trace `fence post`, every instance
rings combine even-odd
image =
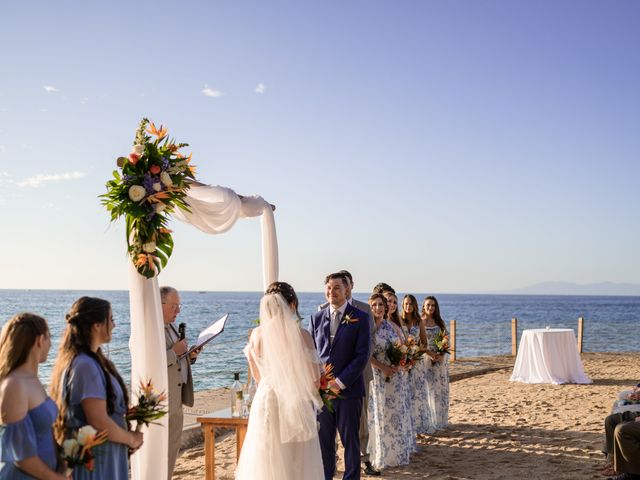
[[[511,338],[512,356],[516,356],[517,354],[517,318],[513,317],[511,321]]]
[[[456,321],[457,320],[454,319],[450,320],[450,357],[449,361],[451,362],[455,362],[456,360]]]
[[[581,315],[578,319],[578,337],[577,342],[578,352],[581,353],[583,352],[583,343],[584,323],[584,319]]]

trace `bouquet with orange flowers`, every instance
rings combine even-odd
[[[106,430],[99,433],[90,425],[85,425],[76,431],[71,438],[66,439],[63,443],[63,458],[67,464],[68,468],[72,469],[77,466],[85,467],[88,471],[92,472],[94,468],[94,457],[93,448],[106,442],[107,436]]]
[[[405,344],[407,348],[407,363],[409,368],[413,368],[416,362],[420,360],[424,355],[426,351],[425,349],[421,347],[413,335],[409,335],[406,340]]]
[[[389,359],[390,365],[399,367],[404,368],[408,366],[407,360],[407,356],[408,348],[406,344],[398,340],[394,342],[389,341],[385,352],[388,359]],[[386,382],[390,382],[390,378],[388,375],[385,379]]]
[[[111,212],[111,222],[124,215],[126,220],[126,237],[129,254],[138,272],[148,278],[152,278],[165,267],[173,249],[172,231],[167,228],[169,214],[177,208],[189,211],[189,207],[185,201],[186,192],[189,187],[189,180],[195,180],[195,167],[190,165],[191,155],[185,157],[179,150],[189,144],[176,143],[167,136],[167,129],[161,125],[159,129],[153,123],[144,117],[137,130],[132,151],[125,157],[119,157],[116,162],[120,170],[113,170],[113,179],[106,183],[107,193],[101,195],[103,205]]]
[[[138,394],[138,404],[129,408],[126,415],[127,421],[137,421],[136,432],[140,431],[143,425],[147,426],[167,414],[167,411],[162,403],[168,399],[164,392],[156,393],[150,379],[146,384],[141,381],[140,386],[140,390]]]
[[[435,335],[434,342],[436,348],[435,350],[437,354],[449,354],[450,352],[449,335],[445,331],[441,330]]]
[[[329,388],[329,383],[334,380],[335,380],[335,376],[333,372],[333,365],[329,363],[325,365],[320,378],[320,382],[319,393],[322,400],[328,411],[332,413],[334,412],[333,404],[333,400],[337,398],[341,398],[341,396],[333,391]]]

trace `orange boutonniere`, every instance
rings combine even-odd
[[[360,320],[359,319],[351,316],[352,315],[347,314],[346,315],[345,314],[341,323],[346,325],[356,323]]]

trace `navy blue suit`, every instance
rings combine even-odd
[[[319,415],[320,429],[319,433],[325,476],[325,480],[331,480],[335,472],[335,437],[337,429],[345,450],[345,480],[356,480],[360,478],[360,452],[359,429],[363,398],[365,394],[363,372],[370,357],[371,332],[367,314],[348,304],[336,333],[332,344],[330,340],[330,307],[328,306],[311,316],[309,329],[322,362],[333,365],[335,376],[347,387],[339,393],[342,398],[333,400],[334,413],[329,412],[325,406]],[[346,321],[345,317],[352,318],[351,322]]]

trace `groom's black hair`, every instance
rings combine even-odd
[[[325,285],[329,283],[330,279],[331,280],[341,279],[347,288],[351,284],[350,280],[350,276],[349,276],[342,271],[340,272],[332,273],[326,276],[325,281]]]

